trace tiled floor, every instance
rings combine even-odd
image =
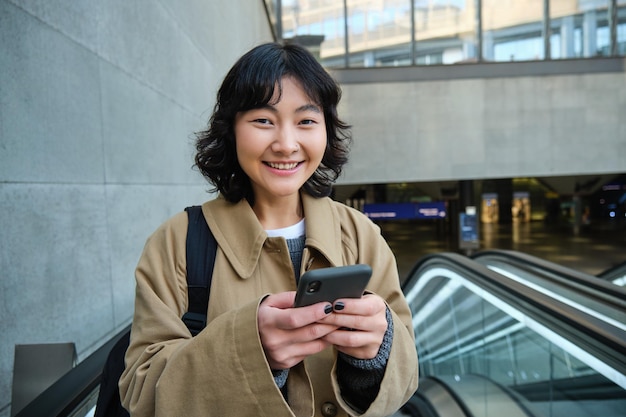
[[[515,223],[511,225],[483,224],[480,229],[480,249],[503,249],[520,251],[573,269],[595,275],[613,266],[626,261],[626,224],[613,222],[596,223],[584,228],[576,235],[570,225],[550,226],[539,221],[529,223]],[[415,221],[379,222],[385,237],[396,256],[401,280],[405,279],[413,266],[424,255],[440,252],[461,252],[458,248],[458,238],[451,237],[441,226],[435,223]]]

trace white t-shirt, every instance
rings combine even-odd
[[[293,225],[283,228],[270,230],[266,230],[267,235],[270,237],[283,237],[286,239],[295,239],[305,235],[305,223],[304,218],[297,223]]]

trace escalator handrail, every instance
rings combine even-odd
[[[474,413],[472,413],[470,409],[466,403],[462,398],[450,385],[446,383],[440,378],[436,376],[431,375],[426,377],[431,380],[435,383],[439,385],[450,397],[454,402],[467,417],[475,417]]]
[[[412,286],[416,284],[422,270],[441,266],[460,273],[468,280],[479,286],[534,320],[564,337],[582,349],[593,354],[597,358],[612,368],[618,370],[622,375],[626,375],[626,362],[623,355],[626,350],[626,339],[623,331],[614,327],[599,319],[527,286],[493,271],[471,259],[460,254],[446,252],[427,255],[417,262],[402,287],[405,296]]]
[[[478,374],[468,374],[464,376],[470,376],[479,380],[483,380],[485,384],[489,384],[498,390],[517,407],[517,410],[528,417],[535,417],[536,414],[517,396],[516,396],[512,390],[505,386],[484,375]],[[467,405],[465,400],[463,399],[463,395],[459,394],[455,388],[441,378],[441,377],[431,375],[426,377],[424,377],[434,381],[447,391],[468,416],[475,416],[475,413],[471,413],[471,407]]]
[[[130,329],[130,324],[80,363],[69,371],[16,414],[15,417],[67,417],[99,386],[102,376],[102,371],[107,358],[110,351],[120,337]]]
[[[608,268],[596,275],[597,277],[603,280],[607,281],[611,281],[616,278],[626,276],[626,261]]]
[[[507,250],[490,249],[473,254],[471,259],[486,258],[497,258],[515,262],[515,264],[526,269],[531,268],[549,273],[564,278],[560,283],[570,284],[571,286],[575,283],[579,289],[594,289],[598,294],[612,297],[619,300],[623,303],[626,298],[626,289],[601,279],[595,276],[571,269],[563,266],[522,252]]]

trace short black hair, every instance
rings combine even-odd
[[[309,98],[323,109],[325,119],[327,138],[327,145],[320,165],[303,186],[306,192],[315,197],[321,197],[330,195],[334,181],[338,178],[348,158],[349,147],[351,143],[350,127],[338,118],[337,107],[341,97],[341,90],[338,84],[307,49],[297,44],[266,43],[255,47],[241,57],[228,72],[217,94],[217,100],[207,130],[196,133],[196,148],[195,165],[214,188],[210,191],[219,191],[228,201],[237,202],[244,198],[254,205],[254,195],[249,178],[241,168],[237,159],[234,126],[237,113],[263,107],[269,103],[274,95],[274,90],[278,85],[280,97],[282,79],[288,75],[299,82]]]

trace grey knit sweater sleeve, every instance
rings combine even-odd
[[[344,399],[353,409],[362,413],[366,410],[376,397],[380,388],[380,384],[383,378],[390,353],[393,337],[393,319],[390,311],[387,307],[386,313],[386,317],[388,325],[380,347],[377,356],[371,359],[364,360],[355,358],[340,352],[338,356],[337,369],[338,382]]]

